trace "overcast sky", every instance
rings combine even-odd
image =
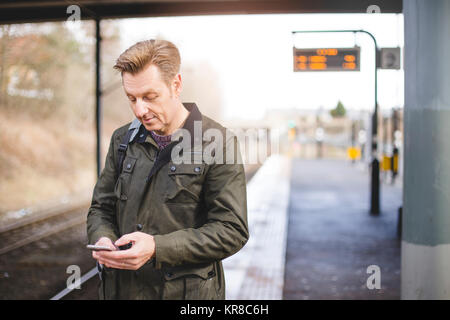
[[[266,109],[275,108],[289,108],[312,109],[322,106],[328,109],[334,107],[340,99],[348,109],[374,109],[374,49],[373,42],[369,36],[364,34],[338,34],[292,35],[293,30],[364,29],[374,34],[380,47],[403,47],[403,14],[298,14],[276,15],[245,15],[178,17],[133,19],[120,20],[123,50],[138,41],[158,36],[162,37],[173,42],[179,47],[183,63],[207,61],[219,76],[217,80],[222,92],[225,118],[239,118],[253,119],[262,117]],[[361,72],[315,72],[299,73],[293,72],[293,44],[297,47],[352,47],[356,44],[361,47]],[[379,104],[383,110],[403,105],[403,70],[379,70]]]

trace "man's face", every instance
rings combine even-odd
[[[175,117],[179,103],[178,96],[181,90],[181,76],[178,74],[172,81],[169,88],[163,80],[159,68],[154,65],[149,65],[137,74],[133,74],[126,72],[123,73],[122,78],[124,90],[130,102],[131,107],[135,115],[141,122],[147,130],[151,130],[161,135],[166,135],[167,132]]]

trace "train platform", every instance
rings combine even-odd
[[[264,164],[247,184],[247,199],[248,221],[250,236],[246,245],[237,253],[223,261],[225,271],[226,291],[226,298],[234,300],[257,299],[282,299],[282,295],[284,276],[286,240],[287,227],[290,179],[290,158],[278,155],[273,155],[266,160]]]
[[[400,299],[400,240],[397,236],[398,210],[402,202],[401,178],[393,184],[382,183],[380,200],[381,212],[378,216],[369,215],[369,198],[370,174],[367,166],[360,163],[353,165],[349,162],[336,160],[303,160],[295,159],[292,164],[289,212],[289,224],[287,240],[285,275],[283,299]],[[367,282],[369,276],[368,267],[374,265],[380,268],[380,289],[368,289]]]
[[[224,261],[228,299],[400,299],[400,241],[397,236],[398,210],[402,200],[401,178],[393,184],[381,183],[381,213],[377,216],[369,215],[369,172],[366,165],[339,160],[316,160],[292,159],[281,156],[274,156],[269,158],[248,185],[248,217],[251,236],[246,246],[239,252]],[[380,268],[380,289],[369,289],[367,285],[368,267],[374,265]]]

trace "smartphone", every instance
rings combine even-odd
[[[90,244],[86,246],[87,248],[88,249],[96,251],[115,251],[109,247],[105,246],[97,245],[90,245]]]

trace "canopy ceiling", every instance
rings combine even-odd
[[[195,1],[185,0],[102,0],[98,1],[86,0],[71,1],[65,0],[48,0],[44,1],[26,0],[2,0],[0,4],[0,24],[33,22],[54,21],[62,21],[67,19],[71,14],[66,12],[68,7],[74,4],[79,6],[81,10],[81,19],[127,18],[136,17],[175,16],[230,14],[258,14],[281,13],[365,13],[370,5],[376,5],[380,8],[382,13],[402,13],[402,0],[375,0],[371,1],[355,0],[269,0],[262,1],[256,0],[199,0]]]

